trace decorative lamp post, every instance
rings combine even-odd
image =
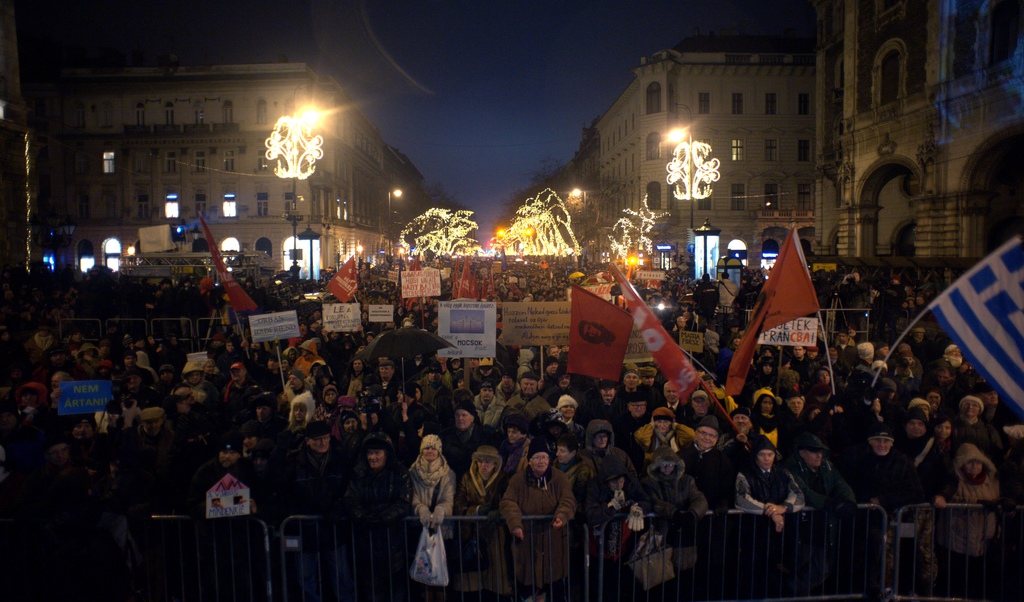
[[[77,225],[73,219],[65,217],[59,219],[53,212],[41,218],[35,213],[29,220],[29,227],[32,239],[37,245],[45,250],[50,250],[53,263],[51,269],[56,267],[57,254],[60,249],[69,247],[73,239],[73,235]]]
[[[690,230],[694,229],[694,203],[698,200],[708,198],[712,191],[711,184],[720,180],[719,168],[720,160],[711,157],[712,149],[708,143],[694,141],[687,130],[674,131],[669,139],[678,142],[673,153],[673,158],[667,165],[668,174],[667,179],[668,184],[674,186],[673,194],[676,199],[690,201]]]
[[[386,224],[386,235],[388,242],[388,254],[392,254],[394,247],[394,243],[391,236],[392,226],[392,197],[397,199],[402,197],[403,192],[401,189],[389,189],[388,196],[388,214]]]
[[[722,230],[713,228],[707,218],[701,227],[695,229],[695,278],[698,279],[715,268],[718,261],[719,236]]]
[[[298,279],[300,270],[297,259],[297,225],[301,220],[301,216],[297,211],[297,181],[306,179],[315,172],[315,162],[324,156],[322,135],[313,135],[312,129],[319,118],[319,114],[311,109],[298,116],[283,116],[278,119],[271,134],[265,141],[265,158],[270,161],[277,161],[275,173],[279,178],[292,179],[292,205],[282,218],[292,223],[293,235],[292,265],[290,269],[293,279]]]

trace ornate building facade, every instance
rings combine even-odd
[[[29,225],[29,214],[32,208],[34,188],[29,186],[27,157],[32,153],[32,139],[26,126],[26,108],[21,92],[20,70],[13,1],[1,0],[0,5],[0,229],[0,265],[15,264],[25,264],[30,250],[25,241],[30,238]]]

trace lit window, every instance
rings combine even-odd
[[[234,193],[226,193],[224,196],[222,212],[224,217],[237,217],[237,207]]]
[[[115,151],[103,151],[103,173],[107,174],[111,174],[115,173]]]
[[[744,161],[744,139],[731,139],[731,155],[732,161]]]
[[[165,206],[165,218],[170,219],[179,219],[179,210],[178,195],[175,193],[170,193],[166,195]]]

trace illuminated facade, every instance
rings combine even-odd
[[[1018,0],[982,2],[923,0],[881,0],[865,1],[819,0],[815,2],[818,24],[818,95],[817,104],[818,157],[817,252],[848,257],[890,257],[893,265],[923,263],[919,258],[978,258],[1014,234],[1024,232],[1024,172],[1020,168],[1024,152],[1024,114],[1021,110],[1022,75],[1021,4]]]
[[[339,85],[302,64],[260,64],[187,67],[165,58],[158,67],[86,68],[64,69],[56,82],[26,85],[25,89],[34,110],[30,118],[51,142],[38,157],[42,205],[78,220],[73,243],[56,261],[57,265],[117,264],[117,254],[137,245],[139,228],[164,224],[192,231],[201,212],[219,241],[238,246],[242,252],[266,252],[270,268],[277,270],[291,266],[293,225],[284,214],[299,215],[298,231],[309,226],[322,237],[316,243],[304,240],[297,244],[304,276],[315,266],[334,267],[363,248],[362,257],[376,257],[384,248],[386,221],[416,214],[425,202],[421,176],[403,154],[385,144],[376,126],[363,114]],[[274,163],[266,158],[266,140],[281,116],[301,114],[308,106],[317,108],[316,135],[324,137],[315,172],[303,180],[277,178]],[[407,191],[397,217],[387,216],[388,190],[397,187]],[[184,241],[181,250],[205,251],[206,240]]]
[[[36,192],[27,176],[33,139],[26,126],[25,108],[20,86],[19,60],[13,1],[0,0],[0,225],[0,264],[24,264],[29,250],[27,246],[29,206]],[[26,142],[29,150],[26,155]]]

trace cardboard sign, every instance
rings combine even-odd
[[[520,303],[503,303],[502,342],[507,345],[519,346],[540,345],[565,345],[569,343],[569,331],[571,324],[571,302],[522,302]]]
[[[206,518],[210,519],[237,516],[245,516],[251,513],[251,502],[250,489],[230,474],[226,474],[223,478],[214,485],[206,494]]]
[[[703,352],[705,338],[704,333],[688,331],[680,331],[678,337],[679,346],[692,354],[698,354]]]
[[[323,327],[326,332],[354,332],[359,330],[361,326],[361,306],[356,303],[335,303],[333,304],[324,304],[322,310]]]
[[[634,280],[647,281],[660,281],[664,280],[666,276],[666,272],[661,270],[638,270],[634,275]]]
[[[389,270],[387,274],[387,278],[388,282],[398,285],[399,281],[399,270],[393,269],[394,270]]]
[[[301,336],[299,329],[297,317],[295,309],[282,312],[249,316],[249,323],[254,343],[297,337]]]
[[[382,304],[370,304],[368,307],[368,321],[372,323],[385,323],[394,321],[394,308],[392,305]]]
[[[105,411],[107,403],[113,399],[112,388],[112,382],[108,380],[97,380],[95,381],[67,381],[59,383],[61,394],[58,403],[58,415],[89,414]]]
[[[758,344],[763,344],[785,346],[816,346],[818,323],[817,318],[798,318],[779,326],[762,332],[758,339]]]
[[[187,354],[186,359],[190,362],[198,362],[201,364],[205,362],[208,356],[207,351],[201,351]]]
[[[402,272],[401,281],[402,298],[440,296],[440,272],[436,269],[430,268],[426,268],[418,271],[406,271]]]
[[[634,364],[649,362],[653,362],[653,357],[639,329],[634,325],[632,330],[624,359],[624,363],[636,363]]]
[[[457,301],[440,303],[438,317],[438,335],[452,343],[456,347],[438,350],[438,355],[445,357],[493,357],[496,353],[496,304],[492,302]]]
[[[491,265],[490,270],[492,274],[497,275],[501,273],[502,269],[502,263],[499,261],[492,261]]]

